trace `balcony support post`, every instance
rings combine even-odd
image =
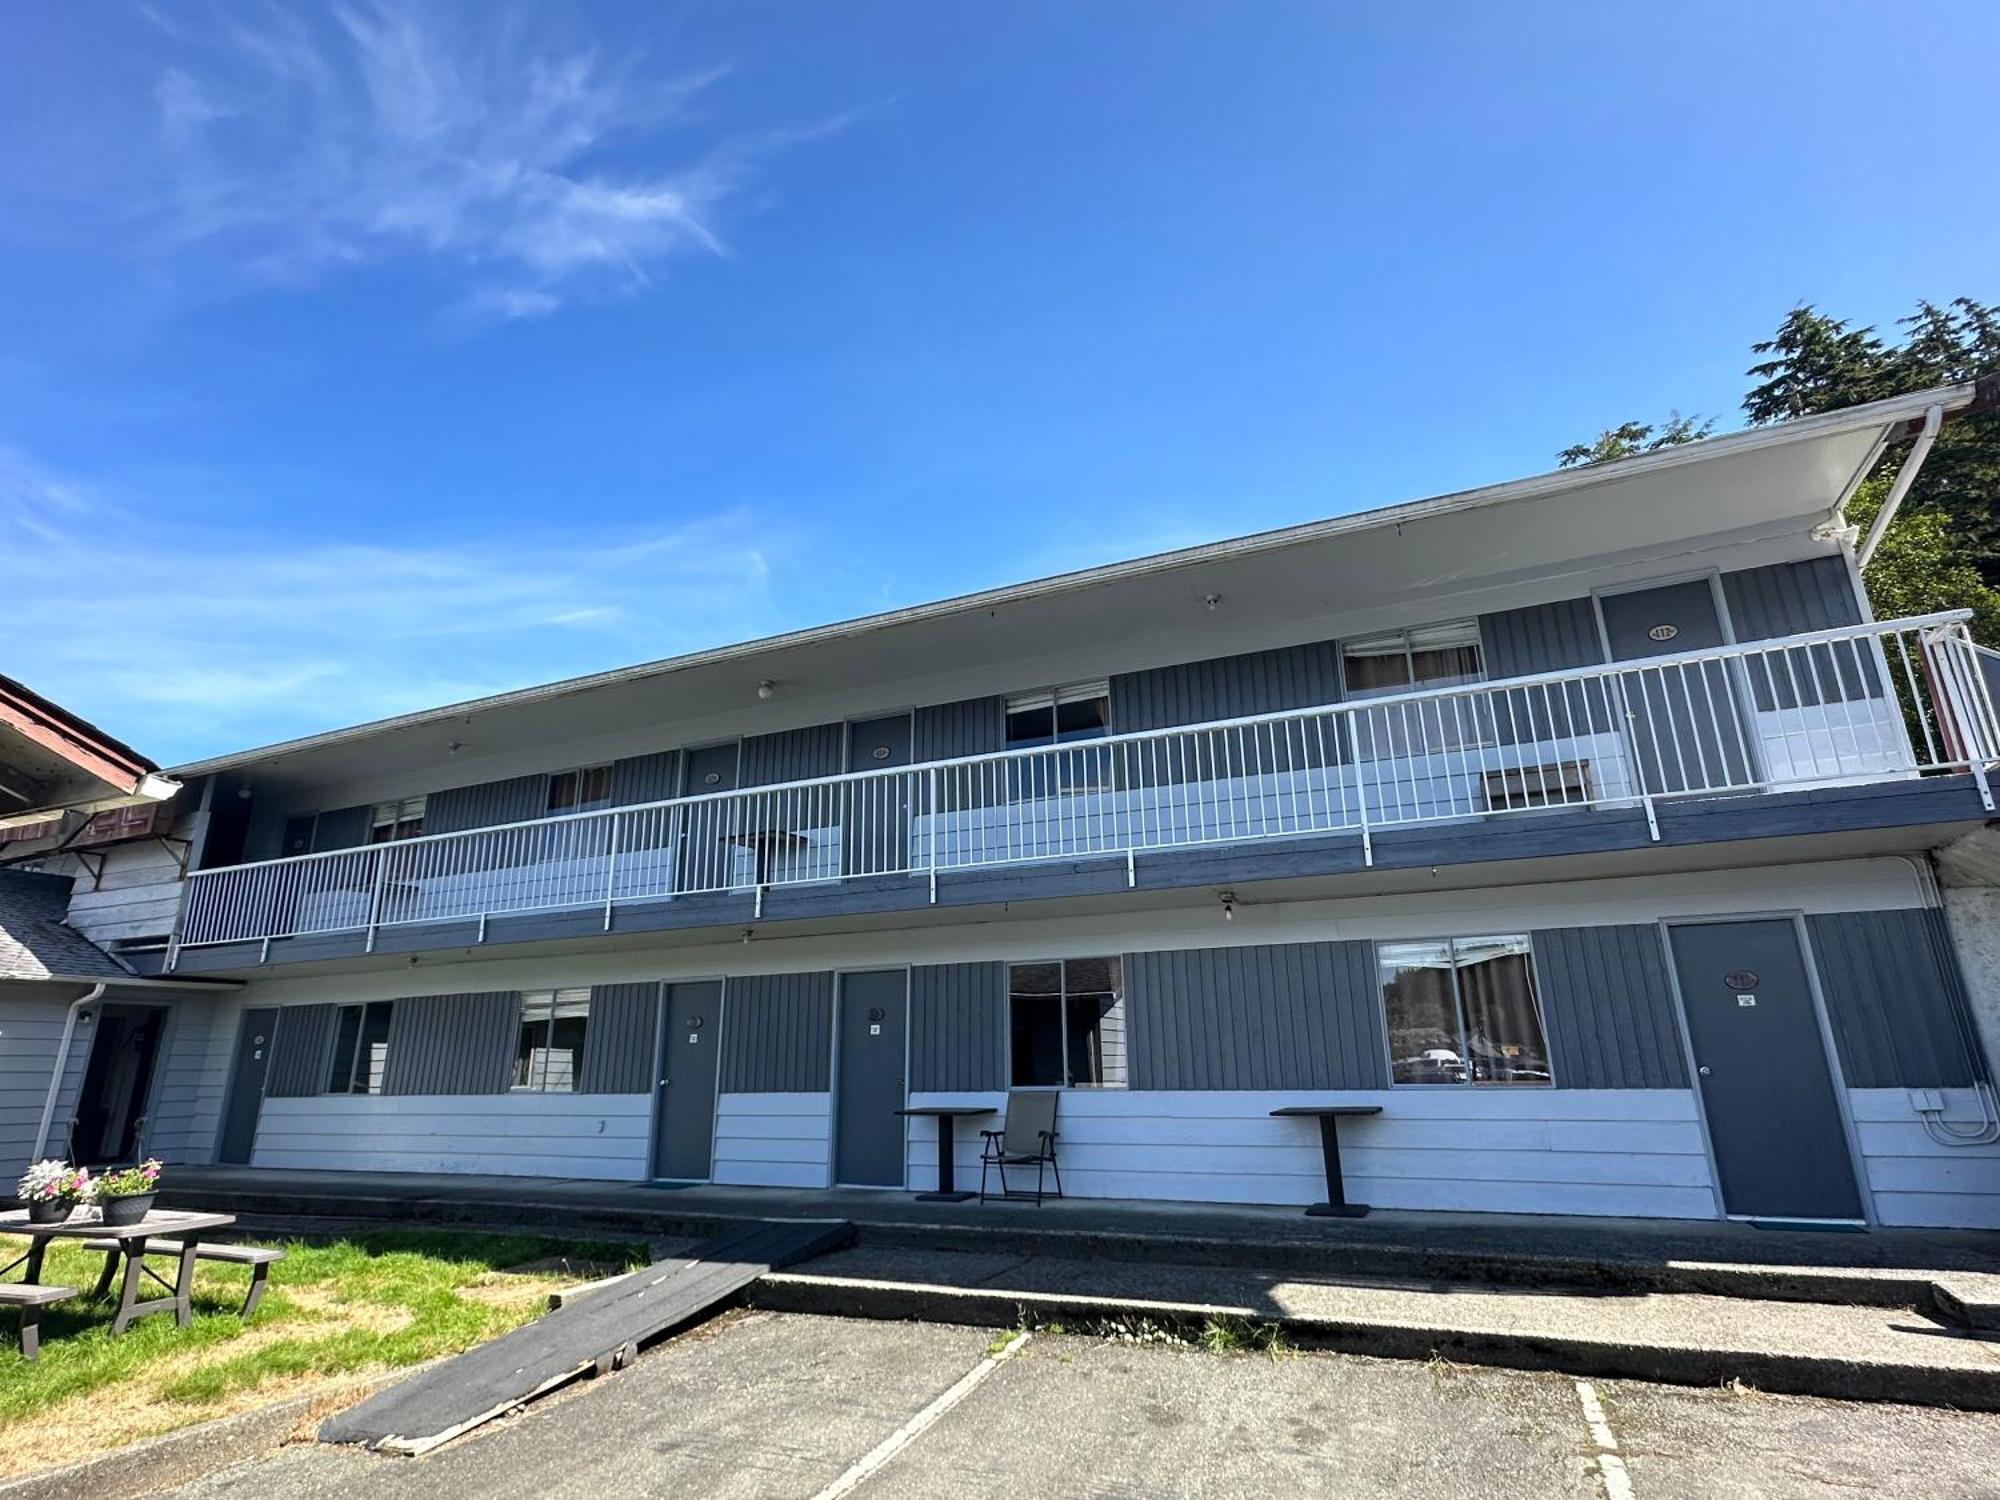
[[[383,844],[378,848],[375,860],[369,907],[365,952],[372,953],[375,948],[379,921],[381,898],[385,879],[387,853],[393,844]]]
[[[1136,888],[1136,860],[1135,851],[1129,847],[1126,851],[1127,880],[1128,888]]]
[[[1651,841],[1659,842],[1661,836],[1653,796],[1649,793],[1642,793],[1641,801],[1648,825]]]
[[[937,903],[938,848],[940,833],[941,812],[938,795],[939,773],[934,766],[928,773],[929,837],[928,859],[929,873],[929,901],[932,905]]]
[[[1373,868],[1372,837],[1355,728],[1355,715],[1349,714],[1342,719],[1347,750],[1347,763],[1354,769],[1356,801],[1365,866]]]
[[[616,868],[616,857],[619,843],[618,832],[618,814],[605,819],[608,830],[608,849],[603,921],[603,930],[608,931],[612,930]]]

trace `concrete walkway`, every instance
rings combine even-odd
[[[1085,1260],[1246,1266],[1326,1277],[1381,1277],[1595,1290],[1671,1292],[1933,1309],[1975,1327],[2000,1327],[2000,1232],[1877,1228],[1864,1233],[1769,1231],[1733,1222],[1379,1211],[1363,1219],[1312,1219],[1291,1208],[1071,1199],[1044,1203],[924,1203],[903,1192],[695,1186],[681,1189],[548,1178],[182,1167],[169,1174],[166,1203],[266,1216],[593,1228],[660,1237],[702,1237],[747,1218],[846,1218],[857,1224],[865,1248],[973,1250]]]

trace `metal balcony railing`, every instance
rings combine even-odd
[[[607,928],[620,905],[732,890],[761,895],[769,887],[895,876],[929,879],[971,870],[1058,859],[1136,858],[1159,851],[1316,835],[1352,834],[1372,863],[1374,834],[1384,829],[1563,808],[1643,808],[1656,838],[1658,800],[1971,772],[1990,810],[1987,769],[2000,761],[2000,726],[1985,664],[1958,611],[1655,658],[948,761],[724,792],[199,872],[188,877],[172,949],[346,931],[374,934],[388,926],[601,906]]]

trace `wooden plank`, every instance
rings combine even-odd
[[[661,1261],[592,1297],[554,1309],[539,1320],[434,1367],[326,1420],[318,1432],[321,1441],[363,1444],[384,1452],[418,1455],[576,1378],[621,1367],[645,1344],[704,1313],[770,1271],[843,1248],[854,1240],[854,1225],[844,1220],[752,1222],[697,1246],[690,1255]]]

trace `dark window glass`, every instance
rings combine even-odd
[[[1377,951],[1394,1082],[1401,1084],[1547,1085],[1552,1081],[1526,937],[1510,936],[1381,944]]]
[[[1124,998],[1122,988],[1122,961],[1116,957],[1070,960],[1064,966],[1067,1066],[1067,1082],[1073,1085],[1124,1086],[1127,1082]]]
[[[1107,734],[1109,725],[1108,700],[1102,696],[1059,702],[1055,709],[1055,731],[1058,742],[1102,737]]]
[[[521,999],[521,1019],[513,1081],[514,1088],[547,1091],[573,1091],[580,1071],[587,1026],[590,991],[586,987],[559,991],[526,992]]]
[[[1425,942],[1381,944],[1379,955],[1393,1081],[1405,1084],[1453,1084],[1468,1081],[1453,985],[1450,944]]]
[[[1054,705],[1046,704],[1034,707],[1011,710],[1007,715],[1007,749],[1030,748],[1052,744],[1055,737]]]
[[[1112,957],[1017,965],[1010,968],[1010,1029],[1013,1085],[1022,1087],[1091,1086],[1124,1086],[1127,1080],[1122,960]]]
[[[1457,976],[1465,1020],[1466,1049],[1474,1083],[1504,1085],[1551,1083],[1551,1073],[1525,943],[1520,940],[1500,939],[1457,943]]]
[[[338,1013],[334,1048],[327,1089],[329,1093],[381,1093],[393,1002],[382,1001],[341,1007]]]

